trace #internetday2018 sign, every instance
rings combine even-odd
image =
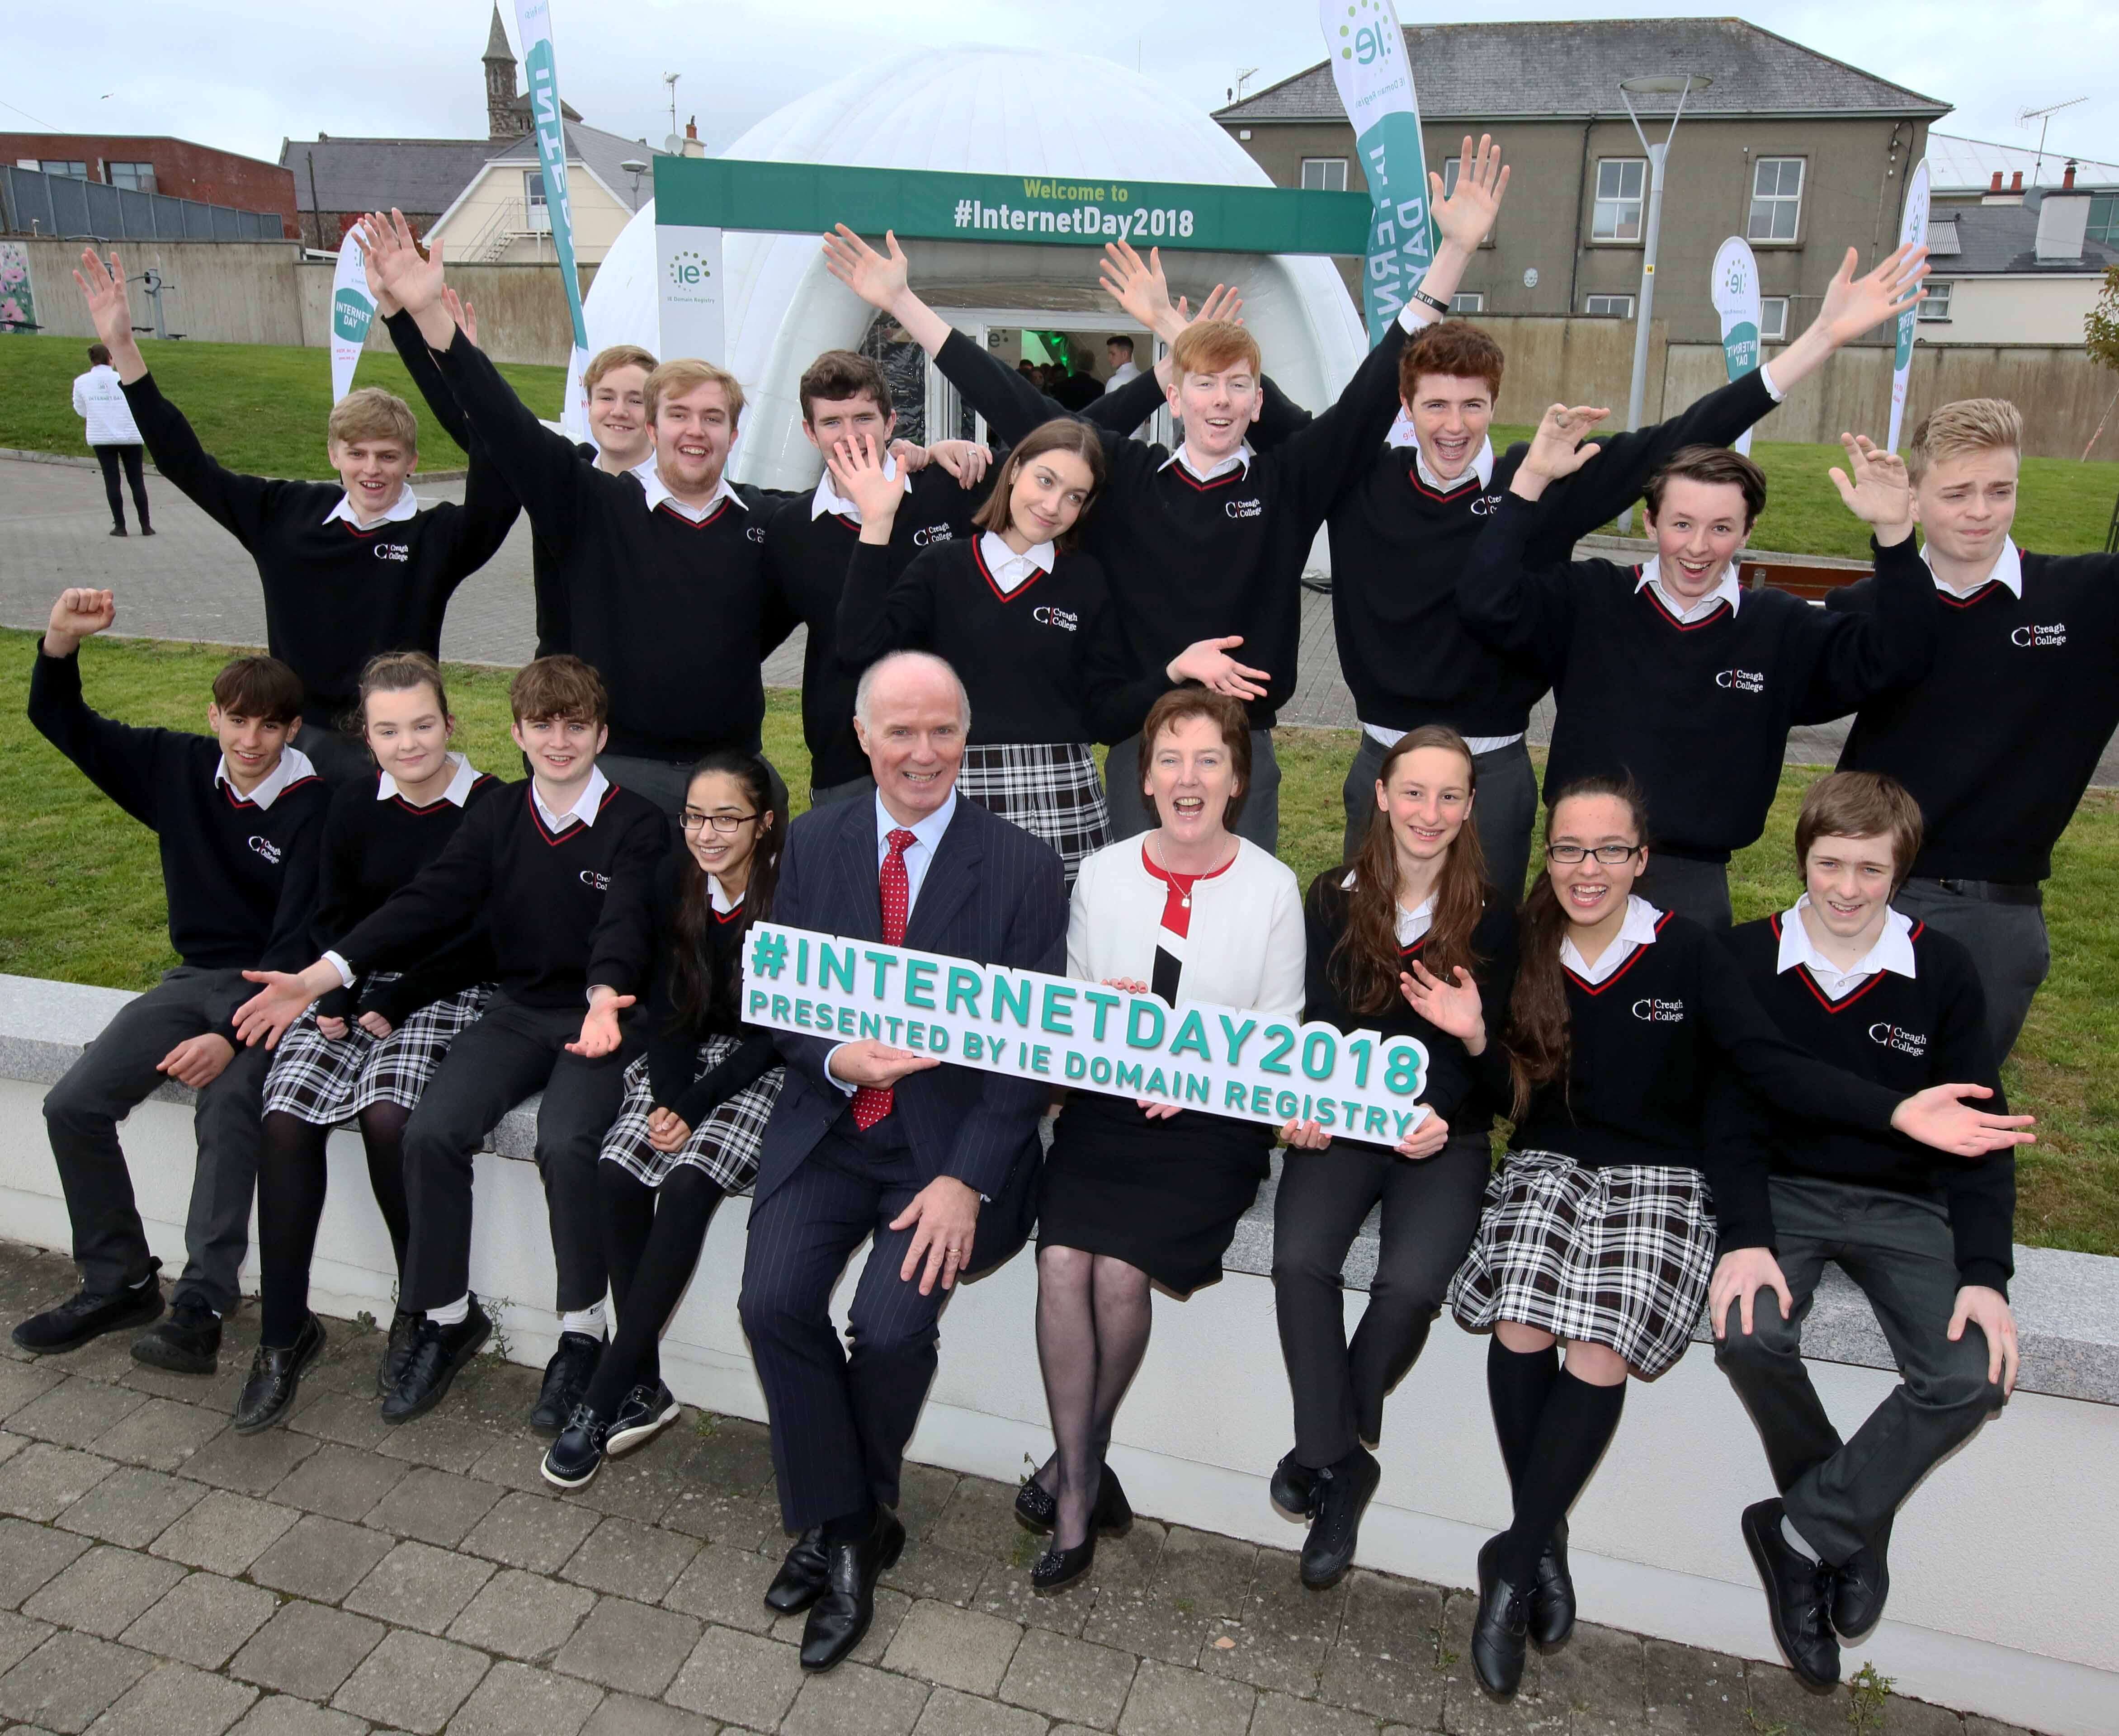
[[[1291,1119],[1315,1120],[1336,1136],[1393,1145],[1417,1127],[1430,1112],[1417,1100],[1426,1088],[1430,1057],[1418,1040],[1267,1017],[1256,1012],[1181,1000],[1174,1008],[1151,994],[1131,994],[1095,983],[760,921],[746,940],[743,1015],[747,1023],[838,1042],[873,1039],[956,1065],[1277,1126]]]

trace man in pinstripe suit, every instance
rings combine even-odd
[[[872,1619],[874,1585],[903,1545],[895,1514],[902,1455],[936,1367],[939,1313],[958,1275],[995,1265],[1019,1248],[1027,1235],[1046,1087],[865,1041],[846,1043],[781,1033],[787,1078],[765,1137],[750,1218],[740,1310],[767,1402],[783,1523],[802,1533],[765,1599],[777,1611],[809,1610],[800,1656],[805,1669],[828,1669],[857,1645]],[[969,723],[968,699],[948,664],[925,652],[897,652],[870,666],[856,694],[855,728],[878,783],[876,798],[811,810],[791,828],[775,903],[775,919],[794,926],[1037,971],[1064,972],[1067,912],[1060,857],[1044,842],[957,796],[954,786]],[[851,1305],[851,1355],[842,1350],[828,1311],[832,1291],[855,1248],[872,1235],[874,1244]]]

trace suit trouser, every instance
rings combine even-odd
[[[1987,1380],[1989,1350],[1983,1334],[1970,1325],[1955,1344],[1945,1336],[1959,1284],[1950,1221],[1940,1204],[1878,1188],[1806,1178],[1773,1178],[1770,1192],[1778,1260],[1795,1304],[1786,1321],[1770,1289],[1755,1296],[1753,1333],[1745,1335],[1734,1307],[1715,1356],[1756,1423],[1790,1519],[1825,1560],[1842,1566],[1858,1550],[1885,1535],[1899,1506],[1922,1478],[2003,1404],[2002,1389]],[[1868,1297],[1903,1378],[1848,1441],[1843,1441],[1820,1402],[1801,1355],[1801,1333],[1825,1264],[1835,1262]]]
[[[608,1287],[597,1169],[602,1140],[623,1105],[624,1068],[639,1049],[633,1036],[612,1055],[591,1061],[565,1052],[564,1045],[579,1036],[585,1008],[532,1008],[497,993],[478,1020],[456,1038],[407,1122],[403,1140],[410,1235],[400,1307],[412,1312],[445,1307],[468,1291],[475,1159],[487,1135],[511,1108],[541,1088],[535,1155],[545,1191],[558,1278],[556,1306],[562,1313],[588,1308],[604,1298]]]
[[[2041,903],[1996,902],[1954,891],[1936,880],[1909,879],[1893,898],[1895,907],[1957,940],[1970,952],[1986,998],[1987,1023],[1996,1065],[2006,1060],[2018,1039],[2035,996],[2050,969],[2050,946]]]
[[[1252,762],[1250,787],[1240,816],[1229,829],[1271,854],[1278,850],[1280,773],[1271,731],[1251,731]],[[1106,753],[1104,776],[1111,836],[1115,842],[1154,830],[1158,822],[1153,810],[1142,801],[1138,762],[1141,740],[1137,734],[1111,746]]]
[[[1490,881],[1516,903],[1522,900],[1538,801],[1537,779],[1525,740],[1472,756],[1477,782],[1474,819]],[[1389,749],[1365,731],[1342,790],[1347,819],[1342,861],[1354,861],[1377,810],[1374,788]]]
[[[46,1097],[42,1106],[73,1230],[74,1255],[89,1292],[109,1294],[151,1270],[151,1256],[117,1129],[117,1123],[168,1079],[155,1066],[178,1043],[218,1028],[252,990],[238,971],[179,967],[122,1010]],[[237,1305],[258,1162],[262,1084],[272,1056],[262,1046],[238,1048],[226,1069],[197,1094],[194,1118],[197,1159],[185,1229],[187,1261],[174,1296],[227,1313]]]
[[[1733,921],[1727,861],[1712,861],[1655,849],[1650,847],[1648,867],[1634,884],[1633,892],[1660,910],[1674,912],[1712,930],[1727,931]]]
[[[1417,1358],[1476,1230],[1491,1161],[1486,1135],[1456,1135],[1432,1158],[1412,1161],[1383,1148],[1341,1140],[1321,1152],[1287,1149],[1275,1199],[1273,1279],[1278,1329],[1293,1401],[1296,1462],[1315,1469],[1336,1463],[1361,1442],[1380,1440],[1384,1399]],[[1383,1211],[1377,1268],[1351,1347],[1346,1334],[1341,1276],[1347,1254],[1368,1213],[1379,1200]]]
[[[107,498],[115,526],[121,530],[125,527],[118,476],[121,462],[141,530],[148,529],[150,517],[143,472],[143,447],[138,443],[98,443],[93,448],[103,474]]]

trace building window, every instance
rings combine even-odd
[[[1344,192],[1347,184],[1347,160],[1342,157],[1330,158],[1304,158],[1301,162],[1301,186],[1304,190]]]
[[[1634,313],[1634,297],[1630,295],[1593,295],[1587,296],[1584,312],[1590,316],[1630,319]]]
[[[1485,310],[1485,299],[1483,292],[1458,292],[1452,296],[1449,311],[1454,315],[1482,314]]]
[[[1762,298],[1760,337],[1764,342],[1786,341],[1789,310],[1789,297],[1780,296]]]
[[[2119,196],[2094,196],[2090,202],[2085,236],[2088,240],[2119,248]]]
[[[1953,281],[1929,279],[1924,285],[1926,294],[1918,306],[1917,318],[1919,322],[1946,322],[1950,320]]]
[[[540,171],[525,171],[526,230],[533,233],[549,233],[551,226],[544,177]]]
[[[1593,241],[1628,243],[1640,241],[1643,233],[1643,206],[1648,167],[1646,159],[1603,159],[1597,163],[1596,195],[1592,230]]]
[[[88,179],[87,165],[85,161],[75,160],[41,160],[36,166],[45,174],[81,179]]]
[[[1762,158],[1755,162],[1752,193],[1746,238],[1754,242],[1792,242],[1797,239],[1805,165],[1803,158]]]
[[[109,183],[114,187],[152,194],[157,191],[155,167],[151,162],[123,162],[111,161],[106,165]]]

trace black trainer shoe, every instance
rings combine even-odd
[[[109,536],[122,538],[128,536],[128,533],[125,527],[122,524],[114,527],[109,533]]]
[[[1528,1636],[1527,1599],[1523,1591],[1500,1577],[1495,1560],[1505,1533],[1491,1539],[1480,1549],[1477,1562],[1480,1604],[1474,1619],[1470,1649],[1475,1675],[1487,1692],[1505,1698],[1513,1696],[1519,1687],[1526,1659]]]
[[[1277,1463],[1269,1483],[1269,1496],[1274,1506],[1291,1518],[1306,1519],[1315,1516],[1317,1471],[1298,1463],[1292,1451]]]
[[[575,1406],[566,1424],[545,1456],[540,1469],[544,1479],[555,1487],[568,1490],[582,1487],[594,1478],[605,1455],[610,1427],[586,1404]]]
[[[1337,1583],[1352,1566],[1361,1516],[1380,1482],[1380,1465],[1373,1455],[1357,1446],[1347,1460],[1315,1472],[1315,1513],[1301,1555],[1300,1574],[1304,1586],[1323,1590]]]
[[[387,1342],[378,1364],[377,1396],[387,1397],[400,1381],[410,1356],[416,1330],[424,1317],[420,1313],[394,1310]]]
[[[680,1415],[682,1408],[665,1385],[658,1382],[656,1386],[637,1385],[627,1394],[610,1427],[605,1450],[614,1456],[646,1444]]]
[[[1530,1635],[1539,1645],[1550,1649],[1562,1645],[1570,1636],[1576,1616],[1577,1599],[1567,1560],[1568,1526],[1565,1518],[1558,1524],[1539,1562],[1528,1598]]]
[[[1836,1575],[1830,1565],[1810,1558],[1792,1547],[1782,1533],[1784,1505],[1778,1497],[1747,1506],[1741,1517],[1742,1534],[1767,1591],[1770,1620],[1775,1637],[1797,1678],[1811,1688],[1826,1689],[1838,1683],[1840,1673],[1840,1650],[1829,1620],[1829,1607]]]
[[[131,1353],[135,1361],[174,1372],[208,1376],[216,1373],[222,1329],[221,1318],[203,1304],[182,1297],[174,1303],[168,1316],[134,1341]]]
[[[1887,1529],[1873,1544],[1859,1551],[1836,1571],[1830,1603],[1831,1623],[1843,1638],[1852,1640],[1867,1633],[1880,1620],[1889,1589]]]
[[[566,1426],[593,1377],[605,1346],[605,1339],[579,1333],[563,1330],[555,1351],[545,1372],[540,1397],[529,1418],[533,1432],[554,1437]]]
[[[465,1321],[452,1325],[443,1325],[420,1317],[403,1376],[382,1404],[380,1414],[385,1423],[399,1425],[431,1409],[442,1400],[457,1375],[484,1346],[491,1335],[493,1324],[474,1295]]]
[[[297,1397],[301,1376],[324,1350],[326,1340],[322,1324],[313,1312],[306,1316],[294,1345],[282,1348],[258,1346],[236,1406],[233,1426],[239,1433],[255,1433],[284,1420]]]
[[[112,1293],[97,1293],[84,1289],[52,1308],[22,1321],[12,1331],[13,1344],[37,1355],[72,1351],[108,1333],[146,1326],[159,1318],[165,1306],[159,1284],[151,1276],[146,1283]]]

